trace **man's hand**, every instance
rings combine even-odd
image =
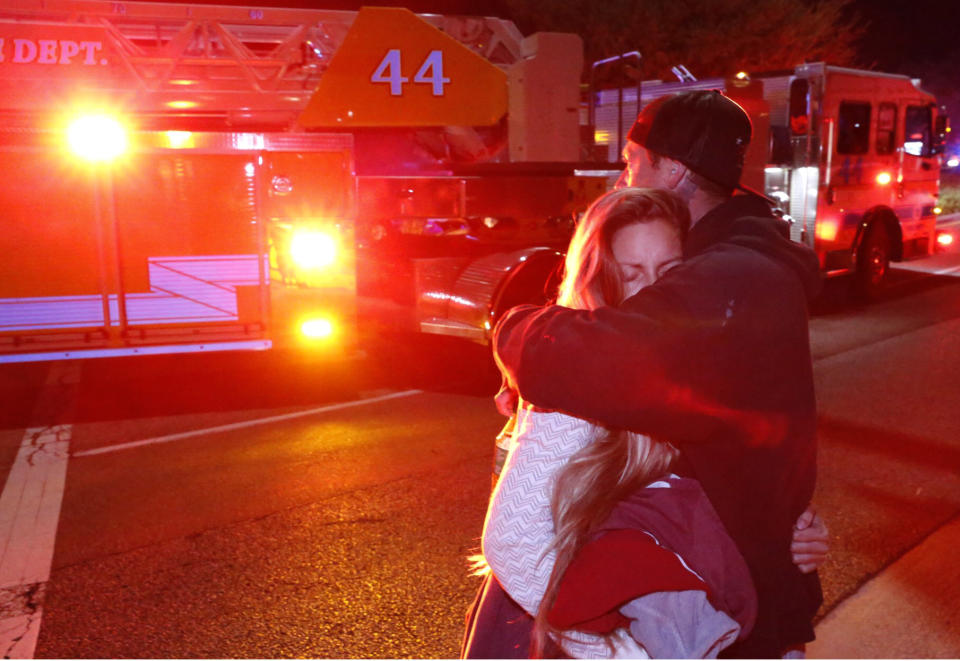
[[[500,390],[495,397],[495,402],[497,410],[503,415],[509,417],[516,413],[519,400],[518,393],[504,382]]]
[[[811,504],[801,515],[795,524],[791,546],[791,550],[793,562],[804,573],[809,573],[820,567],[825,561],[829,550],[828,531],[825,523]]]
[[[509,385],[506,378],[504,378],[500,389],[495,398],[495,402],[498,412],[507,417],[513,416],[516,412],[519,401],[518,392]]]

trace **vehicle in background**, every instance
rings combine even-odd
[[[816,250],[826,276],[853,275],[857,292],[868,299],[881,292],[890,262],[928,255],[936,249],[936,222],[940,172],[948,121],[939,111],[933,96],[920,88],[919,82],[906,76],[808,63],[787,71],[697,81],[690,77],[678,83],[646,82],[636,88],[601,91],[594,96],[597,142],[607,142],[611,160],[619,148],[609,137],[616,135],[617,116],[625,113],[617,107],[620,96],[631,113],[637,110],[638,88],[642,105],[662,95],[689,89],[720,89],[742,104],[753,120],[754,137],[747,153],[743,183],[773,199],[790,225],[791,238]]]

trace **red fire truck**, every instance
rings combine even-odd
[[[696,81],[683,70],[682,82],[645,81],[639,88],[640,105],[663,95],[689,89],[720,89],[742,104],[753,119],[754,133],[744,175],[745,183],[776,200],[791,225],[792,238],[815,249],[827,276],[852,274],[857,291],[867,298],[875,296],[883,286],[890,262],[931,254],[935,249],[935,230],[940,169],[945,137],[949,129],[947,117],[939,113],[935,98],[907,76],[808,63],[789,71]],[[595,99],[596,141],[607,146],[611,159],[619,148],[617,137],[620,116],[632,117],[637,109],[637,88],[599,92]]]
[[[605,188],[605,174],[578,171],[581,44],[574,34],[537,34],[524,39],[513,24],[499,19],[415,14],[403,9],[364,9],[358,12],[78,0],[20,0],[0,6],[0,151],[5,165],[0,197],[0,362],[307,345],[312,352],[349,353],[361,327],[450,334],[484,342],[497,315],[513,304],[541,296],[578,213]]]

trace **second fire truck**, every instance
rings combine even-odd
[[[881,292],[891,262],[928,255],[934,251],[941,157],[949,126],[946,116],[940,113],[934,97],[908,76],[809,63],[787,71],[725,79],[673,82],[648,81],[639,86],[641,105],[665,94],[691,89],[720,89],[743,105],[753,121],[754,135],[746,160],[744,183],[776,201],[782,214],[791,222],[791,238],[815,249],[826,276],[852,276],[857,292],[868,299]],[[622,131],[621,115],[631,117],[637,108],[637,88],[599,92],[595,100],[596,142],[606,145],[610,158],[616,157],[618,128]]]

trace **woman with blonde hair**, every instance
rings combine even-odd
[[[668,441],[602,426],[558,412],[540,411],[521,401],[517,413],[514,442],[489,505],[483,535],[483,555],[493,575],[485,580],[464,641],[463,656],[470,658],[546,656],[658,658],[713,657],[750,631],[756,612],[756,595],[745,563],[697,482],[669,473],[678,452]],[[691,220],[686,205],[677,195],[664,190],[624,188],[603,195],[587,210],[570,243],[557,304],[602,313],[605,306],[616,306],[659,278],[682,259],[681,246]]]

